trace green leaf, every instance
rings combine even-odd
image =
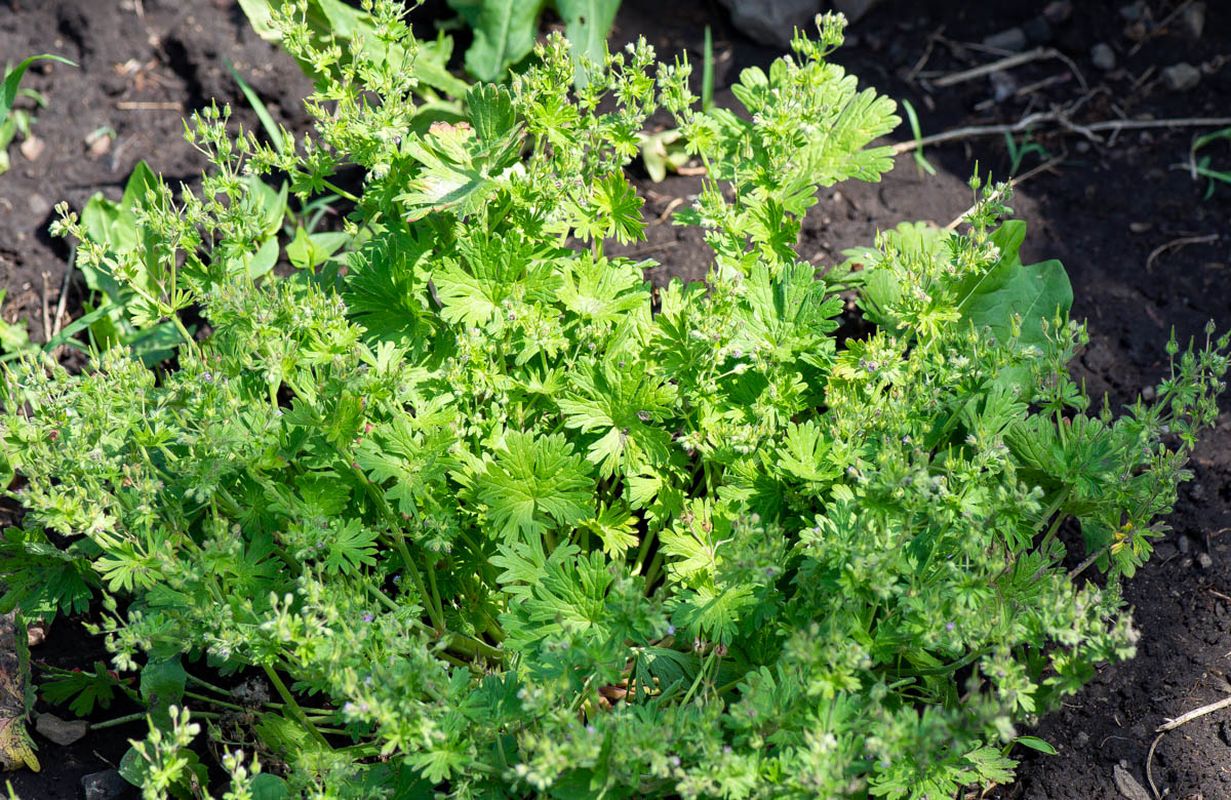
[[[607,40],[620,5],[620,0],[556,0],[557,9],[564,21],[566,35],[572,46],[572,54],[577,65],[576,78],[579,87],[587,83],[587,74],[582,65],[583,57],[594,65],[603,65],[607,52]]]
[[[557,526],[568,527],[594,514],[593,481],[585,462],[561,434],[538,438],[531,433],[510,432],[505,435],[505,448],[497,451],[494,459],[478,482],[478,497],[487,507],[487,515],[499,533],[507,540],[517,539],[518,535],[532,536]]]
[[[253,800],[286,800],[290,797],[288,785],[283,778],[269,773],[261,773],[252,778],[250,785]]]
[[[434,212],[451,211],[461,219],[475,213],[499,187],[501,174],[515,156],[510,133],[491,146],[475,139],[475,129],[468,126],[437,123],[422,137],[410,137],[404,146],[407,154],[424,167],[408,185],[408,190],[397,198],[407,206],[406,220],[412,223]],[[484,129],[490,132],[499,121],[497,109],[493,117],[483,119]]]
[[[465,56],[465,67],[470,74],[483,81],[495,82],[501,79],[508,68],[524,59],[532,50],[537,32],[538,20],[546,4],[546,0],[450,0],[450,6],[462,16],[474,31],[474,39]]]
[[[1055,747],[1045,740],[1034,736],[1020,736],[1015,739],[1014,743],[1018,744],[1048,755],[1056,755],[1058,752]]]
[[[69,709],[79,717],[88,717],[93,713],[96,706],[105,709],[109,708],[119,687],[118,680],[110,673],[102,662],[94,662],[93,672],[79,671],[56,671],[52,676],[41,680],[39,690],[47,702],[54,704],[69,703]]]
[[[1026,231],[1024,223],[1012,221],[1005,224],[992,239],[1001,249],[1001,258],[983,277],[973,282],[959,294],[963,316],[979,327],[987,327],[1000,342],[1006,344],[1011,341],[1014,329],[1020,319],[1020,345],[1034,346],[1046,351],[1050,346],[1043,327],[1057,318],[1066,319],[1073,302],[1072,287],[1064,267],[1059,261],[1051,260],[1028,266],[1023,266],[1017,253]]]
[[[280,153],[286,152],[288,146],[283,137],[282,131],[276,123],[265,104],[229,60],[224,59],[224,64],[234,79],[260,121],[275,150]]]
[[[287,258],[298,269],[312,270],[323,264],[349,241],[351,237],[347,233],[337,232],[325,232],[310,234],[301,226],[296,229],[295,237],[286,247]]]
[[[466,97],[469,118],[479,141],[486,144],[497,142],[515,130],[516,124],[516,115],[511,94],[506,87],[489,84],[477,84],[467,92]]]
[[[0,127],[6,122],[18,95],[19,85],[26,71],[35,63],[41,60],[50,60],[76,67],[76,63],[63,57],[52,54],[40,54],[27,57],[5,73],[4,81],[0,87]]]
[[[327,552],[324,562],[325,567],[329,572],[351,575],[359,575],[364,567],[376,566],[376,543],[379,538],[379,532],[364,526],[360,520],[348,519],[342,524],[333,526],[330,531],[332,536],[327,543]]]
[[[164,730],[170,729],[171,723],[169,712],[170,705],[181,705],[186,683],[187,675],[178,657],[161,661],[151,661],[142,668],[140,676],[140,693],[147,705],[151,723]]]

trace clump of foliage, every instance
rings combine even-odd
[[[1002,191],[973,182],[983,199],[961,234],[903,227],[825,278],[795,253],[801,221],[822,185],[877,178],[892,165],[888,149],[868,145],[897,124],[893,105],[825,58],[841,42],[841,18],[828,17],[768,71],[746,69],[734,89],[744,112],[699,109],[686,61],[662,66],[645,43],[606,57],[574,91],[574,64],[564,38],[551,35],[508,88],[480,84],[465,94],[466,122],[416,130],[416,43],[388,1],[375,5],[374,39],[321,50],[300,14],[273,16],[295,57],[332,67],[308,105],[316,130],[289,149],[227,135],[225,110],[202,114],[188,134],[214,162],[197,195],[152,180],[136,210],[144,244],[125,250],[95,240],[69,212],[57,228],[80,238],[79,260],[123,286],[135,325],[170,323],[181,335],[173,364],[153,368],[120,345],[101,351],[81,375],[29,361],[5,374],[1,444],[27,518],[3,538],[4,603],[44,618],[91,608],[120,673],[138,670],[152,731],[125,759],[124,772],[152,797],[204,791],[203,744],[224,752],[233,797],[601,796],[941,798],[965,784],[1009,779],[1013,765],[1016,724],[1058,704],[1104,661],[1130,656],[1135,638],[1118,587],[1149,555],[1199,427],[1214,418],[1228,339],[1179,352],[1153,403],[1094,413],[1065,368],[1085,334],[1066,317],[1072,295],[1060,264],[1021,264],[1022,225],[1005,221]],[[710,175],[679,224],[701,227],[714,258],[706,282],[650,289],[642,263],[606,254],[605,244],[643,237],[642,201],[623,175],[647,116],[662,106]],[[283,269],[252,268],[273,231],[253,176],[281,177],[301,203],[335,188],[355,199],[339,241],[305,229],[276,237]],[[853,287],[875,331],[861,339],[840,335],[841,290]],[[336,185],[359,167],[360,190]],[[1082,542],[1059,535],[1075,518]]]

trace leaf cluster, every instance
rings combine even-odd
[[[198,718],[226,754],[232,797],[942,797],[963,785],[1009,779],[1017,725],[1055,706],[1106,661],[1131,656],[1135,640],[1119,584],[1150,555],[1199,427],[1214,420],[1227,362],[1227,337],[1179,351],[1154,403],[1096,412],[1066,369],[1086,335],[1068,316],[1072,290],[1059,263],[1021,264],[1022,224],[1003,221],[1003,188],[972,184],[981,201],[961,233],[904,226],[823,276],[795,252],[801,221],[821,187],[846,179],[876,180],[891,162],[872,142],[898,124],[892,104],[825,59],[842,35],[833,16],[769,70],[745,69],[734,91],[743,111],[703,110],[690,90],[688,63],[660,64],[644,42],[606,57],[577,89],[568,42],[552,34],[507,86],[476,85],[464,95],[464,120],[416,125],[424,106],[414,41],[392,1],[374,5],[375,37],[342,50],[315,38],[310,6],[273,17],[284,45],[303,61],[332,65],[308,103],[315,130],[286,149],[227,134],[225,110],[202,114],[188,132],[214,164],[195,195],[150,178],[140,246],[126,252],[66,212],[60,231],[78,236],[100,281],[113,280],[134,325],[173,325],[175,360],[152,366],[121,342],[100,350],[81,374],[27,360],[5,372],[0,442],[27,518],[0,543],[9,605],[49,617],[90,605],[120,673],[138,670],[153,732],[127,757],[126,773],[152,796],[190,792],[201,776]],[[608,254],[608,243],[643,239],[642,201],[623,173],[649,113],[669,110],[710,177],[676,223],[701,227],[714,258],[705,280],[650,289],[643,262]],[[308,208],[325,194],[348,199],[340,230],[315,230]],[[847,289],[876,329],[861,339],[840,334]],[[193,677],[181,664],[236,684],[261,686],[241,693]],[[238,748],[259,754],[266,772],[232,754]],[[184,324],[191,307],[209,335]]]

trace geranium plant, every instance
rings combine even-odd
[[[151,797],[204,792],[210,743],[233,778],[226,797],[947,797],[961,785],[1009,780],[1013,764],[1017,727],[1080,687],[1098,662],[1130,656],[1135,637],[1118,587],[1150,554],[1199,426],[1214,419],[1228,339],[1180,350],[1153,403],[1094,413],[1066,367],[1086,335],[1068,316],[1072,293],[1059,263],[1021,264],[1022,224],[1005,220],[1004,188],[971,182],[980,201],[960,233],[906,225],[822,276],[795,251],[801,221],[823,185],[877,178],[892,165],[888,149],[870,144],[897,125],[894,106],[825,58],[842,41],[842,19],[827,16],[768,71],[745,69],[733,90],[743,109],[702,111],[689,88],[688,63],[659,64],[644,42],[589,65],[580,89],[565,39],[553,34],[509,86],[476,85],[465,97],[466,121],[416,130],[415,42],[392,0],[372,6],[375,38],[343,50],[318,45],[294,7],[273,16],[286,48],[327,75],[307,104],[315,130],[281,150],[227,132],[225,110],[202,114],[188,133],[214,163],[196,195],[152,179],[134,213],[143,239],[124,250],[94,239],[66,209],[58,231],[81,238],[78,259],[122,286],[134,325],[169,323],[180,335],[173,362],[151,367],[119,345],[98,353],[81,374],[29,360],[5,374],[2,443],[25,522],[4,535],[5,604],[45,618],[89,608],[121,674],[139,670],[152,733],[126,756],[123,771]],[[608,255],[604,245],[643,237],[642,201],[623,173],[648,114],[667,109],[709,177],[677,224],[701,227],[714,258],[705,282],[651,289],[643,262]],[[267,180],[304,203],[325,190],[351,199],[342,231],[279,228],[285,202]],[[871,334],[843,335],[844,295],[854,291]],[[274,235],[281,269],[256,260]]]

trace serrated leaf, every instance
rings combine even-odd
[[[468,91],[466,98],[469,118],[479,141],[485,144],[495,143],[515,130],[516,118],[511,94],[506,87],[489,84],[477,84]]]
[[[507,541],[522,536],[533,536],[551,528],[570,526],[594,513],[593,481],[589,474],[590,469],[561,434],[538,438],[530,433],[510,432],[505,435],[505,448],[496,452],[494,459],[478,482],[478,497],[487,506],[487,515],[499,534]]]

